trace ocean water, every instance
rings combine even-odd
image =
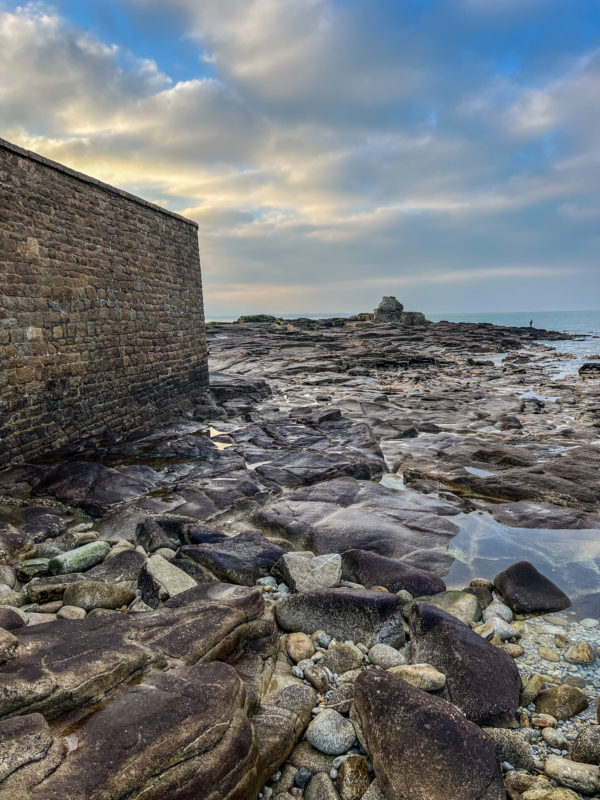
[[[512,312],[485,312],[454,314],[427,314],[428,319],[434,322],[445,320],[453,322],[479,322],[510,326],[528,326],[530,321],[533,320],[533,327],[579,334],[600,336],[600,310],[588,310],[586,311],[534,311]]]

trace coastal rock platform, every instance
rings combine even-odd
[[[569,375],[567,357],[551,347],[564,333],[476,324],[430,323],[387,302],[377,319],[295,320],[208,324],[213,389],[171,425],[126,436],[109,433],[71,444],[32,463],[14,464],[0,474],[0,798],[258,800],[422,798],[426,800],[563,800],[599,792],[596,701],[600,686],[596,670],[600,649],[600,386],[595,369]]]

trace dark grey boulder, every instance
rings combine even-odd
[[[600,765],[600,725],[587,725],[580,730],[571,748],[570,756],[574,761],[598,765]]]
[[[10,631],[20,628],[27,625],[27,616],[17,608],[6,606],[0,606],[0,628]]]
[[[383,586],[393,593],[404,589],[415,596],[436,594],[445,590],[445,583],[441,578],[429,572],[413,567],[398,560],[389,558],[365,550],[353,549],[342,553],[342,579],[360,583],[367,587],[374,586]]]
[[[495,577],[494,586],[511,608],[518,613],[542,613],[563,610],[571,605],[569,598],[561,589],[537,570],[530,562],[521,561],[512,565]]]
[[[254,585],[258,579],[267,575],[285,551],[255,531],[249,531],[212,543],[186,545],[181,548],[181,554],[187,558],[197,562],[221,579],[248,586]]]
[[[276,618],[281,628],[287,631],[300,632],[311,634],[317,630],[325,630],[330,636],[363,644],[369,647],[378,643],[388,644],[394,647],[401,647],[406,640],[402,620],[402,603],[396,595],[382,592],[341,588],[310,591],[284,598],[276,604]]]
[[[136,583],[140,573],[146,561],[145,556],[141,553],[134,550],[125,550],[115,555],[108,557],[105,561],[89,570],[85,574],[85,578],[94,581],[105,581],[109,583]]]
[[[440,694],[459,707],[470,720],[478,724],[496,726],[506,721],[509,716],[513,715],[519,705],[521,682],[514,660],[505,652],[495,647],[453,616],[442,610],[426,603],[415,603],[410,612],[409,623],[411,634],[411,663],[428,663],[446,675],[446,683]]]
[[[475,725],[470,722],[450,703],[415,688],[400,678],[380,670],[366,670],[357,678],[351,716],[359,736],[372,760],[376,778],[386,797],[416,800],[506,800],[494,742]]]

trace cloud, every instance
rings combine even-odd
[[[445,302],[472,305],[493,292],[498,301],[512,302],[507,288],[520,279],[533,304],[542,290],[563,298],[562,280],[571,280],[583,301],[599,285],[596,269],[600,110],[594,100],[600,88],[600,56],[578,45],[542,66],[507,77],[497,74],[489,54],[458,57],[449,40],[474,49],[473,29],[496,36],[496,11],[516,19],[513,0],[438,0],[429,4],[320,0],[122,0],[122,7],[177,19],[183,38],[196,43],[199,63],[210,64],[209,73],[174,81],[163,58],[160,69],[142,41],[102,41],[38,2],[0,13],[0,73],[12,77],[0,84],[0,120],[4,137],[191,216],[199,222],[208,313],[263,304],[264,310],[328,310],[322,304],[335,303],[337,310],[357,311],[375,305],[378,295],[394,289],[406,292],[410,306],[443,309]],[[530,0],[525,9],[527,18],[548,9],[551,0]]]

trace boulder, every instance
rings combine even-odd
[[[517,769],[522,769],[531,772],[535,772],[536,766],[530,748],[529,743],[519,731],[502,728],[484,728],[486,734],[492,738],[496,745],[497,758],[501,762],[507,762]]]
[[[340,800],[340,797],[328,774],[322,772],[314,775],[311,779],[304,792],[303,796],[304,800]]]
[[[461,709],[471,721],[481,725],[498,725],[514,714],[519,704],[521,681],[518,670],[512,658],[508,654],[497,648],[445,611],[424,603],[416,603],[411,610],[409,620],[411,635],[411,663],[428,663],[446,676],[446,683],[441,694]]]
[[[505,800],[500,766],[496,756],[494,742],[475,725],[470,722],[450,703],[415,688],[400,678],[380,670],[365,670],[356,681],[354,702],[351,712],[360,739],[371,757],[378,783],[386,797],[416,800],[448,800],[453,797],[462,800]]]
[[[349,640],[362,643],[369,647],[377,643],[385,643],[395,647],[403,645],[405,638],[401,610],[401,602],[397,596],[382,592],[339,588],[306,592],[281,599],[276,606],[276,617],[279,624],[285,631],[298,631],[310,634],[318,630],[324,630],[330,635],[343,640]]]
[[[589,704],[588,698],[582,690],[576,687],[565,684],[548,689],[543,690],[536,696],[535,703],[536,711],[543,714],[548,714],[560,720],[568,719],[577,714],[585,710]]]
[[[338,554],[328,554],[316,557],[313,553],[295,552],[285,553],[278,561],[273,568],[273,574],[281,579],[292,591],[297,592],[331,588],[338,585],[342,576],[342,557]]]
[[[267,576],[285,551],[255,531],[249,531],[216,542],[200,544],[188,545],[181,548],[181,554],[200,564],[222,580],[248,586],[254,585],[258,579]]]
[[[403,306],[394,296],[384,296],[377,307],[374,311],[374,322],[379,323],[400,322],[402,318]]]
[[[447,590],[429,597],[417,597],[415,602],[421,601],[441,609],[461,621],[466,625],[481,619],[481,610],[477,599],[472,593],[456,590]],[[411,605],[408,605],[404,613],[409,612]]]
[[[580,730],[572,746],[570,755],[574,761],[600,765],[600,725],[587,725]]]
[[[102,541],[94,541],[64,553],[55,556],[48,561],[48,570],[52,575],[83,572],[103,561],[110,549],[110,545],[106,542]]]
[[[151,607],[156,608],[160,602],[177,595],[197,585],[196,580],[158,554],[154,554],[147,561],[139,573],[138,586],[141,592],[142,599]]]
[[[548,777],[555,780],[560,784],[583,794],[590,795],[600,792],[600,767],[593,765],[575,762],[565,758],[559,757],[550,757],[545,764],[545,770]]]
[[[356,549],[345,551],[342,555],[342,577],[347,580],[359,583],[369,588],[374,585],[383,586],[393,593],[404,589],[414,596],[432,595],[444,591],[446,587],[443,580],[434,574],[394,559],[364,550]]]
[[[8,606],[0,606],[0,627],[9,632],[27,625],[27,617],[19,608]]]
[[[86,571],[85,578],[94,581],[103,581],[114,584],[119,583],[127,584],[129,588],[134,588],[137,583],[140,573],[146,561],[146,557],[141,553],[132,549],[126,549],[113,555],[113,550],[109,553],[104,562]]]
[[[0,664],[8,661],[15,656],[19,643],[18,639],[10,631],[0,628]]]
[[[117,609],[128,605],[135,597],[135,593],[125,588],[113,584],[97,581],[85,580],[70,584],[66,589],[63,596],[63,603],[67,606],[74,606],[89,611],[96,608]]]
[[[512,565],[495,577],[494,584],[497,591],[501,594],[508,605],[517,613],[543,613],[562,610],[570,606],[570,601],[566,594],[550,580],[543,575],[529,562],[521,561]]]

